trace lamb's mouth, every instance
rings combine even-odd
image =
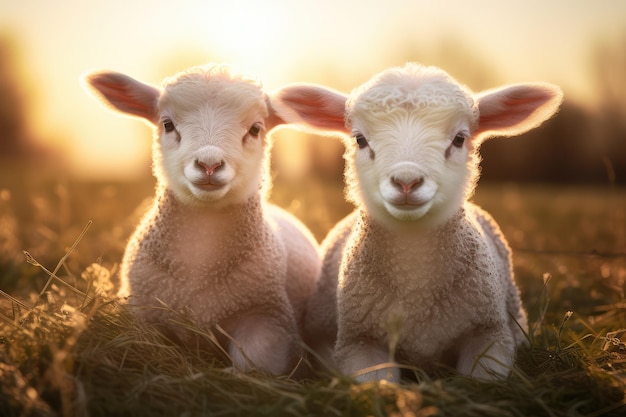
[[[410,211],[418,209],[424,206],[427,202],[417,204],[413,203],[402,203],[398,204],[396,203],[392,203],[393,207],[394,207],[399,210],[406,211]]]
[[[226,183],[217,183],[209,181],[205,181],[203,182],[199,181],[195,181],[190,183],[199,190],[207,192],[216,191],[220,190],[226,186]]]
[[[388,204],[399,210],[406,211],[410,211],[420,209],[430,203],[432,200],[428,199],[424,199],[412,198],[404,196],[386,202]]]
[[[404,202],[392,202],[386,201],[385,204],[386,210],[394,217],[403,221],[412,221],[420,218],[428,212],[432,206],[432,200],[422,200],[424,201]]]

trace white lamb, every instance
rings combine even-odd
[[[437,363],[455,367],[459,373],[482,379],[504,378],[513,366],[516,347],[524,343],[527,321],[513,277],[510,250],[499,228],[490,215],[469,201],[479,175],[477,147],[488,137],[518,135],[539,125],[557,110],[562,99],[561,89],[549,84],[520,84],[475,94],[438,68],[409,64],[404,67],[386,70],[352,92],[350,96],[320,86],[295,84],[277,91],[272,102],[283,120],[317,130],[345,132],[347,196],[358,208],[333,229],[321,246],[325,255],[320,282],[310,301],[307,318],[308,340],[323,356],[333,352],[341,372],[358,375],[359,380],[386,379],[397,381],[401,375],[397,367],[383,365],[395,360],[427,368]]]
[[[129,303],[139,317],[153,322],[168,323],[168,314],[160,302],[175,310],[188,309],[202,329],[218,325],[228,333],[227,350],[236,368],[246,370],[255,367],[277,375],[288,372],[299,352],[299,332],[308,298],[314,290],[319,274],[321,261],[317,244],[306,227],[285,211],[266,202],[263,184],[269,152],[266,133],[282,122],[273,112],[259,82],[234,72],[226,66],[213,65],[192,68],[165,81],[162,89],[141,83],[125,75],[113,72],[95,72],[86,77],[87,84],[108,104],[123,113],[144,118],[155,126],[153,146],[153,169],[157,184],[154,202],[128,243],[122,264],[120,296],[129,296]]]

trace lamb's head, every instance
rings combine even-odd
[[[159,181],[173,192],[179,200],[188,205],[207,205],[221,207],[244,202],[254,193],[258,193],[266,166],[265,162],[266,146],[265,134],[280,121],[270,113],[266,97],[258,81],[235,72],[223,65],[211,65],[192,68],[165,80],[163,87],[159,88],[144,84],[122,74],[111,72],[95,72],[86,77],[87,84],[101,97],[117,110],[130,115],[144,118],[155,126],[153,149],[153,169]]]
[[[526,84],[510,86],[476,95],[440,69],[408,63],[405,67],[388,69],[356,89],[348,96],[321,86],[293,85],[284,87],[272,95],[272,104],[285,121],[324,131],[338,131],[349,134],[344,136],[348,197],[358,206],[363,206],[374,219],[391,227],[406,228],[409,223],[424,227],[435,227],[450,218],[473,192],[478,175],[478,148],[482,140],[492,136],[510,136],[520,134],[540,124],[557,110],[562,98],[560,88],[547,84]]]
[[[403,69],[392,69],[382,73],[354,91],[346,104],[348,125],[351,129],[351,139],[347,144],[348,177],[351,187],[349,195],[354,201],[365,204],[369,212],[377,219],[390,218],[401,221],[414,221],[422,218],[449,217],[460,205],[472,186],[477,171],[475,158],[469,138],[478,117],[471,93],[453,81],[442,71],[432,68],[410,66]]]

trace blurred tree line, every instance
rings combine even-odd
[[[8,36],[0,36],[0,130],[1,134],[0,147],[0,156],[4,159],[24,156],[28,151],[31,140],[26,128],[26,93],[19,73],[17,46]]]
[[[540,181],[559,183],[593,183],[626,184],[626,80],[626,32],[621,38],[611,41],[598,42],[591,51],[588,62],[593,90],[598,93],[594,103],[577,103],[567,99],[567,90],[561,111],[555,117],[536,130],[527,133],[524,137],[489,141],[483,147],[483,178],[491,180]]]
[[[568,100],[566,91],[565,99],[559,114],[539,128],[519,138],[489,141],[482,147],[484,179],[560,183],[592,183],[626,184],[626,89],[626,32],[621,38],[611,41],[598,42],[591,51],[588,62],[593,90],[597,95],[593,103],[578,103]]]
[[[539,128],[521,137],[490,140],[483,145],[482,180],[487,181],[545,182],[559,183],[626,184],[626,66],[626,34],[618,41],[607,41],[596,44],[590,55],[591,77],[598,95],[595,107],[584,103],[576,103],[566,98],[559,114]],[[18,45],[9,37],[0,35],[0,164],[5,166],[11,161],[55,158],[59,156],[41,148],[28,129],[29,91],[20,71]],[[500,83],[493,67],[470,48],[464,46],[456,40],[445,40],[427,51],[399,47],[396,60],[397,65],[407,61],[416,61],[439,66],[447,70],[458,79],[476,90],[493,87]],[[306,168],[300,167],[294,175],[315,175],[328,178],[341,178],[343,162],[341,158],[342,148],[340,142],[303,135],[300,141],[281,141],[279,130],[273,163],[280,170],[288,161],[280,161],[281,147],[301,147],[304,156]],[[328,65],[326,73],[328,80],[319,81],[347,92],[357,84],[348,85],[348,79],[354,84],[354,77],[339,80]]]
[[[33,105],[34,94],[31,90],[31,83],[24,77],[20,52],[19,44],[12,36],[5,34],[0,34],[0,164],[15,166],[29,165],[31,162],[52,163],[51,159],[58,157],[52,149],[42,145],[41,141],[37,141],[29,124],[33,122],[29,112]]]
[[[591,83],[598,96],[593,103],[578,103],[569,99],[566,90],[564,102],[558,114],[538,128],[524,135],[512,138],[493,138],[482,145],[481,181],[504,181],[567,184],[626,184],[626,79],[626,32],[620,40],[599,42],[592,50],[589,58]],[[475,91],[496,87],[503,82],[489,61],[481,58],[474,50],[461,44],[457,39],[446,39],[431,49],[420,49],[412,46],[398,48],[395,65],[401,65],[405,62],[414,61],[441,67]],[[323,138],[304,138],[313,161],[307,162],[322,175],[329,177],[339,177],[342,168],[341,147]],[[351,77],[346,80],[337,77],[337,73],[328,68],[323,83],[343,91],[349,91],[356,85]],[[284,144],[278,146],[294,146]]]

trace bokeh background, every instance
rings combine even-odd
[[[584,0],[531,0],[520,2],[490,1],[323,0],[307,1],[184,0],[157,3],[145,0],[55,0],[3,1],[0,7],[0,161],[4,165],[26,156],[35,164],[29,168],[42,173],[47,169],[84,179],[138,180],[149,176],[150,129],[138,121],[110,114],[84,92],[80,82],[81,75],[91,69],[113,69],[153,84],[189,66],[211,62],[228,62],[263,80],[269,90],[294,81],[322,83],[347,92],[382,69],[412,60],[440,66],[476,91],[506,83],[540,80],[556,83],[564,88],[566,100],[560,115],[538,131],[521,138],[489,142],[484,147],[483,180],[582,183],[626,182],[626,2],[619,0],[592,2]],[[281,139],[286,133],[277,133],[275,171],[291,177],[314,175],[341,175],[340,143],[289,133],[290,140]]]
[[[91,69],[117,70],[142,81],[159,85],[162,79],[188,67],[209,62],[226,62],[262,80],[269,91],[294,81],[320,83],[347,92],[385,68],[413,61],[439,66],[476,91],[515,82],[546,81],[562,86],[566,98],[559,115],[523,137],[490,140],[482,146],[482,176],[476,197],[500,222],[515,251],[605,252],[609,254],[626,254],[626,39],[626,2],[619,0],[527,0],[522,2],[446,0],[307,0],[179,0],[171,3],[142,0],[22,0],[0,2],[0,263],[14,269],[3,279],[16,283],[24,277],[22,249],[50,264],[60,259],[89,219],[94,223],[79,249],[77,270],[100,258],[109,266],[118,263],[126,241],[154,193],[150,159],[151,128],[146,123],[110,112],[85,91],[80,77]],[[338,138],[313,136],[282,127],[274,132],[272,199],[302,219],[320,241],[333,224],[352,209],[342,196],[343,146]],[[626,280],[626,270],[619,267],[614,275]]]
[[[180,365],[177,350],[163,349],[141,326],[116,329],[126,318],[92,317],[90,304],[76,292],[91,293],[105,285],[113,296],[124,246],[155,192],[150,159],[151,128],[143,122],[112,113],[87,94],[80,81],[86,70],[112,69],[153,84],[190,66],[212,62],[228,62],[263,80],[269,90],[297,81],[320,83],[347,92],[385,68],[413,61],[439,66],[476,91],[510,83],[542,80],[560,85],[566,98],[559,115],[522,137],[489,140],[482,146],[482,175],[474,200],[494,216],[513,249],[515,274],[533,329],[536,349],[519,356],[523,378],[513,377],[504,385],[422,383],[418,386],[438,396],[434,404],[452,404],[487,413],[536,409],[535,414],[602,413],[609,403],[623,406],[624,382],[626,311],[626,0],[219,0],[0,0],[0,321],[17,330],[0,334],[0,402],[32,404],[38,397],[65,416],[82,405],[94,416],[105,412],[173,415],[216,404],[210,393],[234,392],[217,400],[266,414],[292,400],[294,413],[309,404],[328,404],[328,414],[349,406],[353,413],[370,404],[382,413],[384,403],[350,387],[319,385],[320,394],[298,397],[292,385],[272,394],[275,382],[242,379],[230,386],[224,372],[208,372],[203,362],[184,358],[184,363],[200,363],[199,369]],[[352,208],[342,197],[343,146],[338,138],[313,136],[285,128],[274,132],[272,201],[288,209],[307,224],[319,240]],[[64,304],[74,306],[90,317],[88,330],[68,330],[64,320],[76,317]],[[21,320],[44,300],[64,306],[42,319]],[[397,396],[397,405],[421,402],[422,394],[411,392]],[[250,392],[260,392],[263,400],[255,400]],[[509,408],[513,398],[520,406]]]

